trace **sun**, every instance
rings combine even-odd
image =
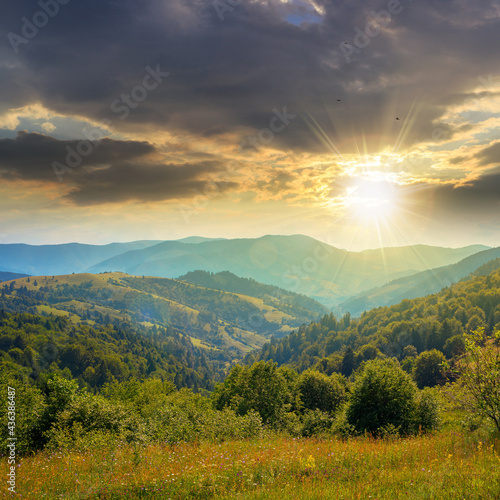
[[[352,186],[347,188],[347,201],[348,211],[358,224],[378,224],[382,223],[387,224],[395,216],[398,209],[396,190],[393,183],[382,180],[360,179]]]

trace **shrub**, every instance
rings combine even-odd
[[[416,402],[415,423],[415,428],[426,432],[439,428],[440,420],[439,405],[438,400],[433,393],[431,389],[427,388],[418,394]]]
[[[300,375],[298,388],[299,388],[302,403],[305,409],[312,410],[318,409],[322,412],[335,412],[340,405],[344,402],[346,397],[345,378],[338,374],[329,377],[317,371],[309,370]]]
[[[443,379],[444,370],[443,365],[446,361],[446,359],[442,352],[435,349],[421,353],[416,359],[414,373],[414,378],[419,388],[432,387],[441,382]]]
[[[48,448],[52,449],[62,447],[81,447],[80,443],[86,439],[94,441],[103,441],[117,439],[123,439],[129,441],[147,441],[147,437],[137,416],[121,405],[111,402],[103,397],[81,392],[59,412],[50,428],[45,433],[45,439]]]
[[[208,399],[187,389],[183,389],[170,398],[154,419],[149,421],[149,427],[155,430],[152,439],[171,443],[184,441],[185,442],[201,440],[220,441],[227,439],[239,439],[253,437],[260,435],[262,431],[262,421],[257,412],[250,410],[246,415],[240,416],[232,409],[227,407],[221,410],[215,410]]]
[[[353,426],[357,433],[367,432],[377,436],[389,428],[393,433],[396,428],[400,434],[406,435],[418,432],[418,427],[421,423],[418,419],[418,390],[410,375],[403,371],[395,359],[379,359],[368,361],[361,372],[357,374],[352,388],[350,400],[346,410],[347,423]]]
[[[331,433],[332,426],[334,422],[334,417],[329,413],[317,409],[313,410],[306,410],[303,417],[303,422],[301,431],[302,437],[310,437],[316,435],[326,434]]]
[[[249,367],[234,366],[223,384],[218,385],[213,394],[213,400],[215,408],[221,410],[226,407],[232,408],[240,415],[245,415],[251,410],[258,412],[264,423],[275,427],[280,425],[286,412],[290,410],[295,399],[292,388],[282,370],[277,368],[276,363],[260,361]]]
[[[346,439],[356,434],[356,430],[354,426],[348,422],[347,417],[347,411],[348,405],[344,405],[337,413],[331,428],[333,434],[343,439]]]
[[[42,393],[38,388],[31,387],[20,381],[15,379],[9,380],[5,373],[1,375],[0,382],[0,390],[2,395],[2,399],[5,404],[1,404],[0,415],[0,420],[2,424],[0,427],[0,441],[3,450],[6,450],[8,434],[9,430],[7,426],[7,413],[8,409],[7,402],[8,387],[14,388],[15,392],[15,427],[14,432],[17,439],[16,444],[16,452],[21,455],[37,450],[42,448],[41,435],[42,431],[41,426],[41,418],[45,411],[46,407]]]
[[[500,341],[500,331],[495,331],[492,338],[484,337],[484,329],[478,329],[470,334],[466,334],[465,339],[466,352],[458,365],[458,370],[461,376],[460,383],[465,389],[469,397],[467,405],[472,412],[489,419],[495,424],[497,430],[500,431],[500,347],[495,341]]]

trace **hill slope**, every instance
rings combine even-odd
[[[423,298],[407,299],[393,306],[376,308],[362,314],[359,319],[352,319],[348,313],[340,321],[332,315],[324,316],[319,322],[302,326],[284,339],[271,341],[259,351],[248,355],[245,362],[250,363],[261,360],[273,360],[281,364],[287,364],[300,371],[313,367],[327,373],[347,370],[346,361],[349,366],[348,374],[363,361],[382,354],[398,357],[401,361],[424,351],[435,349],[443,351],[449,359],[459,350],[463,333],[483,326],[488,333],[500,328],[500,259],[496,259],[482,266],[466,279],[440,292]]]
[[[324,310],[320,305],[306,298],[303,307],[294,307],[278,297],[261,293],[261,298],[237,293],[211,289],[194,284],[166,278],[136,277],[120,273],[106,273],[101,275],[81,274],[57,276],[43,276],[18,279],[3,284],[1,288],[0,306],[10,312],[25,312],[63,315],[75,323],[86,322],[91,325],[104,324],[117,320],[149,327],[156,325],[173,328],[177,331],[190,336],[194,344],[210,349],[218,350],[232,359],[261,346],[273,335],[280,338],[302,324],[316,319]],[[308,310],[307,304],[314,304],[315,310]],[[302,299],[295,295],[295,301],[299,305]],[[259,283],[253,283],[254,288],[259,290]],[[292,293],[284,294],[288,297],[294,297]]]
[[[294,310],[296,313],[302,310],[317,312],[319,314],[324,314],[329,312],[326,308],[318,302],[306,296],[287,291],[271,285],[265,285],[252,279],[245,278],[241,278],[227,271],[220,272],[215,274],[204,271],[194,271],[178,278],[178,280],[200,285],[204,287],[234,293],[241,293],[251,297],[260,298],[272,302],[278,301],[290,305],[290,311]]]
[[[76,378],[81,384],[91,388],[97,388],[115,380],[140,379],[148,376],[171,380],[178,388],[185,387],[212,389],[215,381],[220,380],[223,375],[220,362],[208,351],[193,345],[189,338],[167,328],[160,328],[149,332],[122,322],[114,324],[98,325],[76,324],[72,318],[55,315],[43,316],[23,313],[9,314],[0,308],[0,371],[23,381],[39,382],[53,373]]]
[[[349,312],[354,315],[381,306],[388,306],[396,304],[404,299],[411,299],[435,293],[467,276],[480,266],[500,256],[500,247],[479,252],[466,258],[455,264],[418,273],[411,276],[394,280],[382,287],[364,292],[341,303],[338,307],[340,313]]]
[[[423,246],[416,246],[352,252],[341,250],[303,235],[288,236],[266,236],[256,239],[241,239],[210,241],[193,244],[169,241],[140,250],[130,251],[102,262],[90,268],[88,272],[120,271],[132,274],[168,277],[173,278],[200,269],[214,273],[229,271],[239,276],[307,295],[330,307],[342,302],[347,297],[384,284],[391,280],[425,270],[454,263],[487,247],[478,245],[457,249]]]

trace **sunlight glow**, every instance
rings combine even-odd
[[[397,209],[397,202],[394,189],[389,182],[368,180],[362,179],[357,182],[353,187],[347,189],[347,198],[349,210],[359,223],[384,222],[390,221]]]

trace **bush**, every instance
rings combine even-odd
[[[402,435],[413,434],[417,432],[422,423],[419,411],[419,395],[418,390],[410,375],[403,371],[395,359],[378,359],[367,362],[362,372],[358,373],[352,386],[351,397],[346,410],[347,423],[353,426],[358,434],[366,432],[379,436],[390,431],[393,435],[395,430]],[[423,402],[421,408],[426,407]]]
[[[286,413],[290,410],[295,400],[293,387],[290,387],[290,383],[283,369],[278,369],[276,363],[260,361],[249,367],[234,366],[224,383],[217,386],[213,394],[213,401],[216,409],[221,410],[226,407],[232,408],[240,415],[245,415],[252,410],[258,413],[264,423],[276,427],[280,425]]]
[[[240,416],[232,409],[226,407],[222,410],[215,410],[212,406],[210,400],[187,389],[183,389],[170,398],[154,420],[149,421],[150,428],[156,429],[151,439],[173,443],[183,441],[185,442],[201,440],[220,441],[227,439],[240,439],[258,436],[262,433],[262,421],[257,412],[250,410],[245,416]]]
[[[103,397],[81,392],[58,413],[52,425],[45,433],[45,440],[49,449],[64,447],[66,448],[77,447],[81,448],[81,444],[86,440],[91,441],[105,442],[108,440],[147,441],[147,437],[137,415],[133,414],[122,405],[111,402]]]
[[[418,394],[416,403],[417,403],[415,415],[415,428],[425,432],[434,430],[438,428],[440,424],[440,416],[438,399],[428,387]]]
[[[459,382],[465,390],[469,397],[467,405],[472,412],[489,419],[495,424],[496,429],[500,432],[500,347],[498,343],[500,339],[500,330],[495,331],[492,337],[486,337],[483,329],[479,329],[465,336],[465,344],[466,352],[458,365],[458,370],[461,377]]]
[[[298,388],[299,389],[302,403],[305,409],[312,410],[318,409],[322,412],[335,412],[340,405],[345,401],[346,395],[345,380],[342,375],[336,374],[329,377],[319,372],[311,370],[307,370],[300,376]]]
[[[356,430],[354,426],[349,423],[347,419],[347,411],[348,405],[346,405],[340,409],[335,416],[335,418],[331,429],[333,434],[343,439],[346,439],[356,434]]]
[[[308,410],[304,413],[301,433],[303,437],[308,437],[325,434],[330,434],[331,432],[334,419],[330,413],[316,409],[314,410]]]
[[[432,387],[443,381],[444,375],[444,370],[443,365],[446,361],[446,359],[442,352],[435,349],[421,353],[416,359],[414,373],[414,378],[419,388],[421,389],[425,387]]]
[[[5,450],[8,443],[7,438],[9,437],[7,423],[8,422],[7,415],[8,408],[7,403],[8,387],[15,389],[15,422],[16,452],[21,455],[43,448],[41,437],[42,430],[41,427],[41,418],[45,411],[46,407],[43,396],[40,390],[36,388],[28,386],[24,383],[18,380],[9,380],[5,373],[1,375],[0,382],[0,389],[2,396],[2,400],[5,404],[1,404],[0,415],[0,420],[2,424],[0,427],[0,438],[2,449]]]

